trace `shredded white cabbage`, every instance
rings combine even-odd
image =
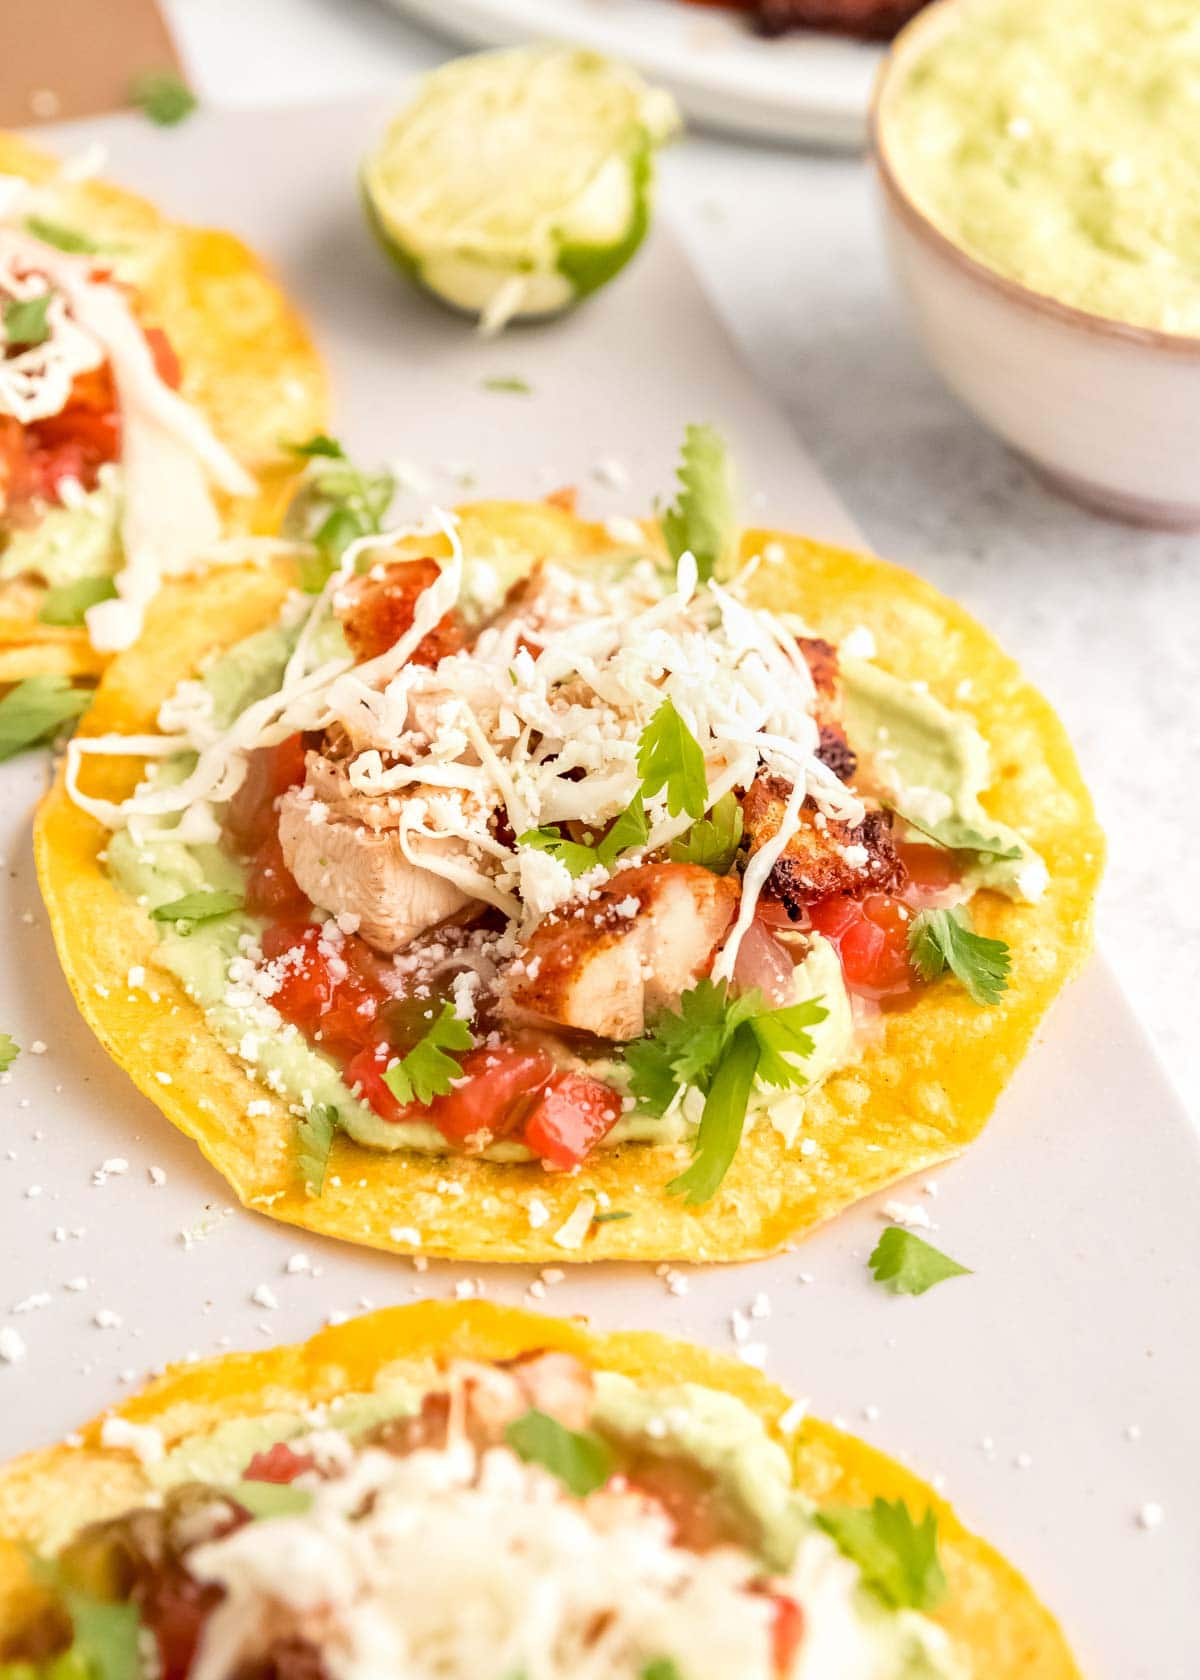
[[[514,920],[521,916],[532,855],[553,866],[554,881],[538,879],[538,914],[596,884],[591,875],[575,882],[561,866],[512,841],[528,829],[577,822],[596,835],[639,791],[638,740],[668,697],[705,754],[708,806],[763,773],[783,778],[792,789],[778,833],[755,853],[745,873],[739,917],[719,959],[719,974],[729,975],[772,865],[796,831],[806,797],[830,818],[857,824],[863,804],[820,760],[812,678],[794,633],[767,611],[750,607],[730,588],[698,580],[691,555],[681,558],[674,581],[648,559],[582,573],[548,562],[470,646],[430,667],[410,662],[414,650],[461,598],[464,556],[453,516],[435,509],[431,525],[397,530],[357,542],[309,609],[277,691],[253,703],[222,732],[215,732],[202,686],[188,684],[160,714],[161,738],[88,737],[71,742],[68,784],[79,805],[110,827],[135,822],[140,839],[178,836],[177,822],[229,798],[241,780],[247,753],[297,732],[340,728],[350,745],[338,771],[346,799],[367,802],[373,823],[395,829],[403,857]],[[364,664],[317,658],[321,627],[349,598],[355,573],[399,542],[434,529],[447,533],[452,553],[417,600],[412,626],[389,650]],[[79,765],[86,755],[196,753],[195,768],[177,784],[146,783],[121,806],[87,797],[79,788]],[[693,817],[669,814],[665,789],[645,802],[651,851],[686,831]]]

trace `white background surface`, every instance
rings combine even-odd
[[[982,617],[1050,695],[1072,731],[1110,838],[1110,868],[1100,907],[1099,937],[1194,1114],[1200,1113],[1200,894],[1193,885],[1200,820],[1200,538],[1146,534],[1103,522],[1053,497],[945,392],[922,360],[902,320],[884,266],[867,171],[863,163],[693,135],[664,159],[662,202],[734,335],[875,548],[923,573]],[[250,105],[380,92],[444,57],[447,49],[372,0],[169,0],[168,10],[202,91],[216,102]]]
[[[919,1302],[893,1300],[869,1283],[862,1264],[881,1227],[875,1207],[859,1208],[777,1263],[693,1274],[686,1296],[645,1271],[609,1269],[552,1286],[543,1304],[610,1323],[654,1323],[729,1345],[728,1313],[767,1289],[774,1313],[761,1325],[771,1371],[881,1446],[940,1473],[964,1515],[1024,1566],[1066,1622],[1093,1680],[1195,1680],[1200,1664],[1196,1277],[1196,1156],[1101,970],[1095,968],[1063,1001],[1004,1101],[1001,1119],[964,1161],[935,1175],[937,1197],[907,1188],[939,1225],[935,1239],[976,1271]],[[960,594],[1004,635],[1069,715],[1117,834],[1119,879],[1105,906],[1111,944],[1150,1017],[1176,1023],[1174,1045],[1185,1066],[1196,962],[1173,927],[1186,855],[1175,775],[1190,759],[1197,578],[1186,564],[1197,545],[1115,533],[1046,499],[934,386],[899,333],[875,256],[864,185],[857,167],[696,141],[669,160],[666,195],[710,285],[873,541]],[[0,1255],[28,1361],[0,1372],[0,1453],[55,1436],[161,1358],[311,1333],[325,1313],[451,1290],[465,1268],[432,1267],[428,1273],[227,1211],[226,1188],[135,1092],[75,1021],[39,912],[25,834],[39,769],[33,760],[8,771],[0,801],[0,923],[10,947],[0,973],[0,1018],[22,1045],[47,1040],[46,1056],[23,1055],[0,1099],[7,1153],[0,1161]],[[404,293],[366,245],[348,190],[359,119],[346,111],[306,115],[285,129],[249,122],[221,152],[226,182],[188,161],[204,155],[204,128],[143,133],[124,167],[181,213],[225,218],[272,252],[331,344],[353,439],[389,440],[409,458],[475,460],[494,484],[534,490],[630,442],[635,500],[662,484],[671,446],[652,411],[705,394],[762,452],[746,466],[783,521],[801,512],[833,536],[838,517],[789,439],[731,371],[662,240],[637,272],[559,330],[477,347],[454,322]],[[437,54],[386,13],[350,3],[177,0],[202,81],[246,102],[380,89]],[[532,464],[521,423],[565,392],[576,394],[576,422]],[[483,373],[525,370],[539,389],[531,407],[478,393]],[[581,404],[572,371],[603,348],[617,361],[600,403]],[[486,1277],[488,1295],[520,1300],[529,1277]],[[1148,1534],[1135,1516],[1152,1499],[1167,1509],[1163,1527]],[[286,1260],[301,1250],[322,1273],[288,1275]],[[114,1156],[129,1166],[96,1186],[92,1171]],[[149,1165],[166,1168],[167,1184],[149,1188]],[[266,1283],[278,1307],[250,1300]]]
[[[747,1326],[769,1371],[790,1389],[942,1481],[968,1520],[1019,1561],[1066,1622],[1091,1680],[1194,1680],[1200,1669],[1200,1620],[1192,1613],[1200,1562],[1200,1426],[1194,1396],[1200,1333],[1195,1307],[1200,1150],[1099,961],[1058,1005],[985,1135],[961,1161],[896,1191],[933,1223],[937,1241],[974,1271],[919,1301],[895,1299],[870,1281],[864,1263],[880,1232],[886,1196],[851,1210],[790,1255],[746,1267],[683,1269],[682,1293],[648,1267],[599,1267],[534,1277],[527,1268],[427,1267],[308,1237],[229,1207],[227,1188],[112,1065],[76,1016],[49,939],[29,858],[29,814],[46,761],[33,755],[0,768],[0,925],[10,941],[0,968],[0,1020],[26,1050],[0,1085],[0,1274],[11,1293],[0,1326],[26,1338],[28,1358],[0,1368],[0,1453],[58,1436],[162,1361],[307,1335],[332,1313],[464,1290],[590,1316],[599,1324],[668,1327],[733,1351],[732,1317],[761,1293],[771,1310]],[[626,280],[559,322],[488,344],[400,281],[369,239],[351,188],[356,158],[381,111],[353,102],[290,112],[198,115],[172,135],[131,116],[72,129],[67,148],[102,134],[113,172],[191,220],[221,221],[259,242],[318,331],[335,377],[339,427],[366,459],[391,449],[430,465],[437,495],[457,494],[455,462],[470,463],[478,493],[534,494],[564,480],[581,485],[589,511],[646,506],[669,479],[685,415],[717,414],[773,518],[838,540],[854,533],[785,423],[737,361],[674,240],[661,228]],[[626,498],[594,481],[595,463],[616,454],[631,475]],[[482,380],[520,366],[534,390],[525,398],[488,392]],[[1149,1503],[1165,1509],[1160,1528],[1138,1522]]]

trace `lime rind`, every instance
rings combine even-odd
[[[425,79],[415,100],[393,120],[381,144],[363,165],[362,186],[369,223],[385,249],[406,274],[451,306],[472,314],[493,331],[508,320],[553,315],[604,284],[626,265],[645,237],[651,216],[655,152],[678,128],[678,114],[670,96],[648,87],[636,74],[591,52],[539,46],[477,55],[455,61]]]

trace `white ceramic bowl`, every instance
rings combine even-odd
[[[1026,288],[975,261],[938,230],[912,199],[888,151],[889,110],[909,67],[941,31],[956,26],[965,0],[939,0],[902,31],[879,72],[872,109],[871,138],[890,256],[918,335],[934,367],[957,396],[1057,489],[1102,514],[1140,524],[1175,529],[1200,529],[1200,338],[1149,330],[1093,315]]]

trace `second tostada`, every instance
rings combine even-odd
[[[93,674],[139,634],[144,613],[164,577],[201,565],[229,531],[273,531],[297,465],[282,442],[307,435],[324,420],[326,382],[305,328],[259,260],[232,235],[170,223],[145,201],[0,133],[0,685],[32,676]]]

